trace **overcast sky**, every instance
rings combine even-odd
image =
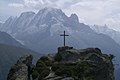
[[[42,8],[47,7],[56,7],[62,9],[68,16],[72,13],[76,13],[78,16],[80,20],[80,22],[83,22],[90,25],[96,24],[98,25],[102,25],[106,24],[111,28],[117,30],[119,30],[120,32],[120,0],[0,0],[0,21],[4,21],[3,22],[10,16],[19,16],[21,12],[30,11],[34,11],[36,12]]]

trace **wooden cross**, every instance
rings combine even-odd
[[[64,34],[59,35],[62,36],[63,36],[64,40],[64,48],[65,46],[65,37],[70,35],[66,35],[64,30]]]

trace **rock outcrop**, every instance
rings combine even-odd
[[[33,59],[32,55],[24,55],[26,56],[21,57],[14,66],[12,66],[10,70],[8,75],[7,80],[30,80],[30,76],[32,67],[32,59]]]
[[[64,46],[66,47],[60,47],[58,48],[58,52],[57,54],[45,56],[40,58],[37,63],[35,68],[33,70],[33,75],[32,73],[33,79],[34,80],[114,80],[114,67],[112,62],[112,58],[115,56],[111,55],[103,54],[99,48],[95,48],[79,49],[75,49],[72,47]]]
[[[114,80],[114,66],[112,62],[112,60],[114,57],[113,55],[109,54],[103,54],[99,48],[95,48],[79,49],[75,49],[72,47],[64,46],[66,47],[60,47],[58,48],[58,52],[55,54],[49,54],[46,56],[42,56],[37,62],[35,66],[31,69],[31,73],[30,73],[32,77],[32,80]],[[23,67],[21,67],[17,70],[16,68],[11,68],[10,73],[11,73],[13,70],[14,72],[15,73],[9,74],[8,78],[9,78],[8,80],[24,80],[28,79],[29,80],[28,77],[24,77],[28,75],[27,71],[28,71],[28,64],[27,65],[25,60],[24,61],[19,65]],[[30,58],[30,63],[29,65],[31,65],[31,60]],[[16,78],[14,79],[14,76],[18,78]],[[19,62],[18,60],[17,64]],[[16,63],[15,67],[17,65]],[[25,61],[25,64],[24,62]],[[28,63],[28,60],[27,62]]]

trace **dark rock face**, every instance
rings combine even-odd
[[[75,49],[72,47],[64,46],[66,47],[60,47],[58,48],[58,52],[55,54],[49,54],[46,56],[42,56],[37,62],[35,66],[31,68],[32,60],[32,56],[31,56],[24,58],[20,58],[20,60],[18,60],[17,64],[16,64],[12,67],[8,76],[8,80],[31,80],[28,78],[29,72],[27,71],[31,71],[30,74],[32,76],[32,80],[114,80],[114,67],[112,61],[112,60],[114,56],[110,54],[111,55],[105,54],[103,54],[99,48],[95,48],[79,49]],[[28,65],[30,68],[30,70],[28,70]]]
[[[99,48],[95,48],[79,49],[75,49],[72,47],[64,46],[66,47],[59,47],[58,49],[58,53],[54,55],[49,54],[48,56],[41,57],[38,61],[35,68],[33,70],[33,75],[32,73],[33,79],[34,80],[114,80],[114,67],[112,61],[111,55],[103,54],[102,54],[100,49]],[[39,64],[39,68],[38,66]],[[43,67],[44,65],[44,69]]]
[[[10,70],[8,75],[7,80],[30,80],[30,71],[32,67],[32,59],[33,59],[32,55],[27,55],[22,57],[21,57],[14,66],[12,66]]]

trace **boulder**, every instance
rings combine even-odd
[[[10,70],[8,75],[7,80],[28,80],[29,79],[30,80],[30,75],[32,67],[32,59],[33,59],[32,55],[26,55],[22,57],[21,57],[14,66],[12,66]]]

